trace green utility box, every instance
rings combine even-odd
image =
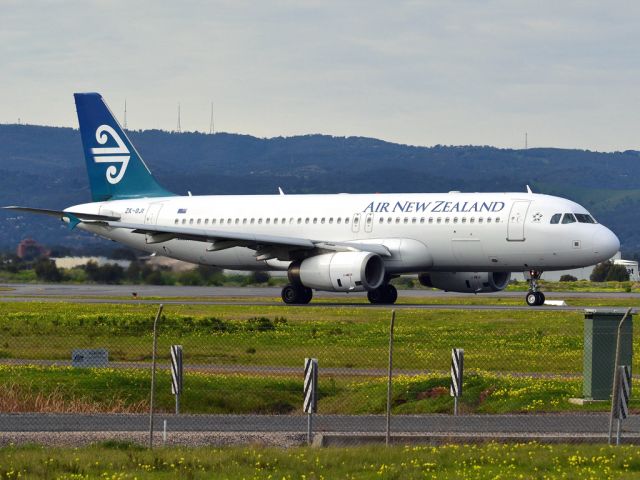
[[[585,311],[584,326],[584,337],[583,398],[593,400],[609,400],[612,392],[618,326],[626,311],[621,309],[598,310],[588,309]],[[619,364],[631,366],[633,341],[632,334],[632,317],[630,313],[621,328],[621,335]]]

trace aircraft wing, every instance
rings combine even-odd
[[[245,247],[256,250],[256,259],[261,260],[276,258],[288,260],[295,256],[291,252],[316,250],[321,251],[365,251],[374,253],[384,256],[392,256],[385,246],[378,244],[366,244],[354,242],[332,242],[294,237],[240,232],[236,232],[180,226],[162,226],[146,224],[139,224],[114,221],[105,221],[107,225],[114,228],[124,228],[129,229],[136,233],[146,235],[146,243],[159,243],[173,239],[189,240],[210,243],[209,251],[217,251],[235,247]]]

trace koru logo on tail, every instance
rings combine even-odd
[[[130,158],[130,153],[122,140],[116,131],[110,125],[100,125],[96,131],[96,140],[101,145],[106,145],[110,135],[117,144],[117,147],[97,147],[91,149],[96,163],[121,163],[120,169],[115,165],[109,166],[106,171],[106,178],[109,183],[115,185],[121,181],[126,171]]]

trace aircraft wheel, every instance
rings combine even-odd
[[[367,295],[368,300],[373,304],[394,304],[397,299],[397,289],[392,285],[386,284],[368,292]]]
[[[307,304],[311,301],[313,296],[313,292],[311,288],[305,287],[304,286],[302,290],[303,292],[302,299],[300,303]]]
[[[535,306],[539,305],[538,300],[539,302],[539,297],[537,293],[538,292],[533,292],[531,291],[527,293],[526,298],[526,303],[530,306]]]
[[[390,304],[394,304],[396,301],[398,297],[397,288],[392,285],[388,284],[385,288],[385,302],[383,303]]]
[[[292,305],[297,304],[306,304],[310,302],[312,297],[312,290],[308,288],[299,286],[287,285],[282,289],[281,296],[284,303]]]
[[[382,287],[378,287],[377,289],[371,290],[367,292],[367,297],[370,303],[373,304],[379,304],[383,303],[383,294]]]
[[[542,292],[537,292],[538,296],[538,305],[544,305],[546,299],[544,293]]]

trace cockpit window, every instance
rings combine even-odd
[[[561,213],[557,213],[552,216],[550,222],[552,224],[557,224],[559,223],[562,216],[562,214]]]
[[[577,219],[579,223],[596,223],[594,219],[590,215],[586,214],[580,214],[576,213],[575,216]]]
[[[565,213],[562,219],[562,224],[576,223],[576,219],[572,213]]]

